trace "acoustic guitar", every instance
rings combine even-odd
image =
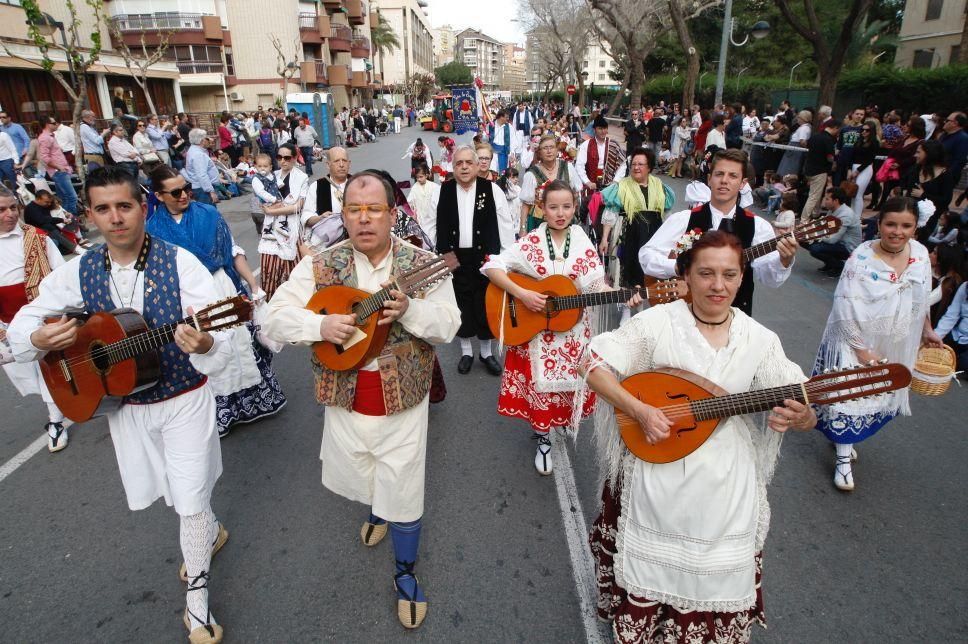
[[[638,287],[583,294],[570,279],[562,275],[554,275],[538,279],[515,273],[509,273],[507,277],[523,288],[547,295],[545,309],[540,312],[532,312],[519,299],[509,295],[502,289],[492,283],[488,287],[485,295],[486,317],[493,336],[502,338],[502,326],[504,344],[514,346],[525,344],[538,334],[547,331],[567,331],[574,327],[580,320],[584,307],[627,302],[635,293],[639,294],[652,305],[674,301],[682,295],[676,292],[680,286],[675,279],[656,282],[646,288]]]
[[[808,404],[824,405],[847,400],[870,397],[906,387],[911,383],[911,372],[904,365],[886,362],[870,366],[849,368],[816,375],[806,382],[761,390],[731,394],[704,378],[683,370],[665,369],[637,374],[622,381],[622,386],[640,401],[661,410],[673,423],[669,437],[652,445],[637,421],[620,410],[616,410],[616,417],[623,441],[630,451],[642,460],[652,463],[669,463],[683,458],[698,449],[709,437],[723,419],[733,416],[768,411],[789,399]]]
[[[68,314],[69,318],[82,320],[74,345],[63,350],[48,352],[39,364],[44,379],[54,401],[65,416],[76,422],[83,422],[117,409],[126,396],[153,386],[160,376],[160,359],[157,349],[173,342],[176,327],[180,324],[189,325],[202,332],[223,330],[245,323],[252,318],[252,304],[242,295],[222,300],[178,321],[150,330],[142,315],[133,309],[123,308],[108,312]]]
[[[358,369],[376,358],[381,352],[386,342],[391,325],[377,325],[383,305],[393,299],[389,291],[396,290],[411,296],[443,280],[460,265],[453,252],[437,256],[391,279],[389,286],[373,293],[342,285],[332,285],[316,291],[305,307],[317,314],[328,315],[333,314],[356,315],[357,333],[342,345],[321,341],[314,344],[314,351],[319,361],[329,369],[339,371]]]
[[[752,246],[743,250],[742,262],[747,268],[753,260],[766,255],[776,250],[779,241],[792,235],[798,243],[810,243],[821,239],[838,231],[842,225],[841,220],[833,216],[828,216],[824,218],[807,221],[795,226],[793,230],[771,239]],[[691,301],[685,281],[680,278],[669,278],[679,280],[681,284],[677,291],[682,299]],[[667,281],[647,276],[643,284],[648,288],[655,284]]]

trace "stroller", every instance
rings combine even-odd
[[[390,126],[386,118],[381,116],[378,119],[376,126],[376,132],[378,136],[387,136],[390,132]]]

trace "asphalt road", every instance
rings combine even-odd
[[[290,403],[281,413],[258,424],[236,428],[222,444],[225,473],[214,490],[213,507],[232,535],[213,565],[211,605],[230,642],[398,641],[447,642],[578,642],[602,636],[582,610],[583,593],[572,570],[588,565],[583,533],[567,527],[594,520],[600,491],[588,424],[576,442],[565,445],[572,469],[557,459],[558,478],[536,475],[529,428],[495,413],[498,382],[478,365],[466,377],[456,374],[457,347],[439,349],[449,392],[446,401],[431,408],[425,524],[418,570],[431,602],[428,619],[418,632],[405,632],[395,617],[390,539],[370,550],[360,544],[358,531],[367,509],[322,489],[318,456],[323,416],[312,397],[308,350],[288,347],[273,362]],[[833,449],[817,432],[787,436],[771,491],[773,525],[765,549],[764,590],[769,629],[753,631],[756,642],[963,642],[968,628],[965,524],[966,390],[955,387],[941,398],[913,397],[914,412],[860,447],[853,495],[832,488]],[[183,642],[184,587],[176,577],[180,556],[176,514],[161,503],[135,514],[127,509],[105,420],[100,419],[72,429],[69,449],[52,456],[43,448],[14,470],[13,460],[41,435],[45,409],[37,398],[21,399],[6,379],[0,377],[0,517],[0,642]],[[793,276],[781,290],[757,288],[755,317],[780,335],[789,356],[809,371],[828,311],[835,281],[816,272],[817,263],[801,251]],[[381,166],[403,179],[409,166],[400,156],[417,131],[405,132],[350,152],[354,170]],[[255,236],[245,197],[220,206],[255,265]],[[576,499],[568,500],[568,478],[574,478]],[[671,180],[681,195],[686,182]]]

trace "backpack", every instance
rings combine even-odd
[[[259,141],[261,146],[267,148],[272,146],[272,129],[261,129],[259,135]]]

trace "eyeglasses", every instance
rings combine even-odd
[[[866,127],[861,129],[862,132],[870,133],[872,131],[871,128]]]
[[[280,154],[276,156],[276,159],[280,161],[290,160],[294,158],[292,155],[282,155]]]
[[[361,215],[365,212],[374,216],[380,216],[390,211],[392,208],[384,204],[345,204],[343,208],[343,214],[357,217]]]
[[[492,157],[486,156],[479,156],[479,161],[491,161],[492,159]]]
[[[145,124],[143,123],[138,123],[137,126],[139,128],[145,127]]]
[[[182,187],[166,191],[158,191],[159,194],[168,194],[172,197],[176,199],[180,199],[184,193],[191,193],[191,188],[187,187]]]

